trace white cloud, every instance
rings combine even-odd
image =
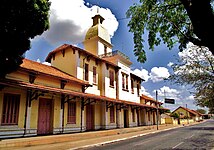
[[[183,50],[184,51],[178,53],[179,59],[179,65],[180,63],[179,69],[178,69],[173,73],[176,74],[192,74],[197,73],[195,74],[207,72],[208,73],[212,73],[212,70],[208,67],[206,66],[210,66],[210,63],[213,59],[214,61],[214,57],[209,49],[205,47],[199,47],[195,45],[191,44],[193,43],[188,43],[187,46],[187,48]],[[197,61],[197,65],[195,65],[196,63]],[[191,67],[194,66],[196,67]],[[205,67],[200,67],[203,66]]]
[[[35,61],[37,62],[48,66],[51,66],[51,63],[45,62],[41,62],[41,60],[39,58]]]
[[[133,70],[133,73],[145,80],[145,82],[147,82],[149,78],[149,74],[147,70],[143,69],[139,70],[140,69],[137,69]]]
[[[166,65],[169,67],[170,67],[175,63],[171,62],[170,62]]]
[[[195,101],[194,102],[194,97],[193,95],[189,95],[189,92],[185,91],[187,90],[179,89],[171,88],[167,86],[164,86],[157,90],[158,92],[158,100],[164,102],[164,98],[171,98],[175,100],[175,104],[164,104],[165,106],[166,107],[172,110],[174,110],[180,106],[186,107],[187,104],[188,108],[192,109],[196,109],[196,107],[194,103]],[[152,92],[154,93],[157,91],[155,90]]]
[[[37,62],[40,63],[41,63],[40,59],[38,57]]]
[[[211,57],[213,56],[211,52],[207,47],[202,47],[202,50],[201,47],[199,47],[190,42],[187,44],[187,48],[183,50],[184,51],[178,53],[178,54],[180,58],[181,59],[188,64],[190,64],[195,61],[204,61],[208,56]],[[199,54],[200,52],[200,56]]]
[[[51,66],[51,63],[45,62],[41,63],[48,66]]]
[[[151,70],[150,74],[149,74],[152,81],[155,82],[159,82],[165,79],[166,77],[167,79],[170,75],[168,69],[164,67],[153,67]]]
[[[72,44],[76,44],[82,42],[88,29],[92,24],[92,20],[91,17],[95,15],[97,12],[97,6],[88,7],[91,5],[89,3],[85,3],[84,0],[51,0],[50,22],[50,29],[42,34],[42,36],[38,36],[37,38],[44,38],[53,45],[56,45],[68,42]],[[113,36],[118,27],[118,22],[115,17],[112,13],[108,8],[101,8],[100,7],[99,12],[105,19],[104,23],[103,21],[103,25],[109,32],[110,36]]]
[[[176,89],[171,88],[167,86],[165,86],[161,87],[158,91],[158,95],[163,97],[167,96],[166,97],[174,98],[178,98],[178,97],[180,93],[181,92]],[[155,92],[154,90],[153,92]]]
[[[148,92],[147,91],[142,85],[141,88],[141,94],[143,94],[147,96],[152,97],[150,93]]]
[[[185,98],[187,100],[194,101],[195,99],[193,95],[191,95]]]

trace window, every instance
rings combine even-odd
[[[134,82],[135,81],[131,80],[131,88],[133,95],[134,93]]]
[[[20,95],[12,94],[4,94],[3,105],[2,121],[2,125],[17,125],[18,123],[19,108],[20,102]]]
[[[126,91],[128,91],[128,75],[124,73],[122,73],[122,89]]]
[[[126,90],[128,90],[128,75],[126,75]]]
[[[104,45],[104,54],[106,57],[107,53],[107,46]]]
[[[93,83],[97,83],[97,81],[96,74],[97,74],[96,71],[97,73],[96,68],[94,65],[93,70]]]
[[[110,86],[114,87],[114,73],[111,69],[109,72],[110,84]]]
[[[135,112],[133,108],[132,111],[132,122],[135,122]]]
[[[68,124],[76,124],[76,102],[74,102],[70,101],[69,103],[68,101],[68,119],[67,120]]]
[[[141,85],[137,84],[137,95],[140,96],[140,86]]]
[[[125,89],[125,76],[126,75],[122,74],[122,89]]]
[[[114,107],[113,105],[111,108],[110,106],[110,123],[114,123],[115,121]]]
[[[87,64],[85,64],[85,69],[84,67],[85,73],[85,80],[88,81],[90,79],[88,78],[89,72],[89,65]]]

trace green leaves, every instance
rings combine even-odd
[[[1,71],[0,76],[4,76],[5,74],[10,72],[18,68],[18,66],[22,63],[23,55],[30,47],[30,39],[34,38],[35,36],[40,35],[49,28],[49,14],[50,4],[49,0],[19,0],[15,1],[11,0],[3,0],[0,6],[0,18],[1,22],[0,27],[0,38],[2,39],[0,47],[0,65]]]
[[[127,17],[132,17],[128,25],[131,30],[128,30],[134,34],[134,43],[135,45],[134,50],[135,54],[138,58],[138,61],[142,62],[142,63],[146,61],[145,49],[144,48],[145,41],[148,41],[149,47],[150,50],[154,50],[155,46],[158,46],[162,42],[166,44],[170,50],[179,40],[180,44],[180,49],[184,48],[188,40],[187,40],[189,36],[193,36],[193,32],[190,27],[191,23],[187,15],[183,6],[179,0],[164,0],[160,1],[154,0],[141,0],[139,4],[135,4],[131,6],[127,12]],[[146,29],[149,33],[147,39],[142,38]]]

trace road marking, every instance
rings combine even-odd
[[[180,143],[173,147],[172,149],[174,149],[184,143],[185,142],[180,142]]]
[[[193,135],[188,138],[192,138],[194,135],[193,133]]]
[[[189,137],[185,138],[185,140],[188,139],[192,138],[195,134],[194,134]]]

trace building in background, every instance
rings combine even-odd
[[[194,110],[191,110],[187,108],[180,106],[171,113],[174,114],[174,113],[178,114],[180,120],[181,119],[186,119],[187,121],[187,123],[193,122],[200,121],[203,119],[203,115],[200,113]]]

